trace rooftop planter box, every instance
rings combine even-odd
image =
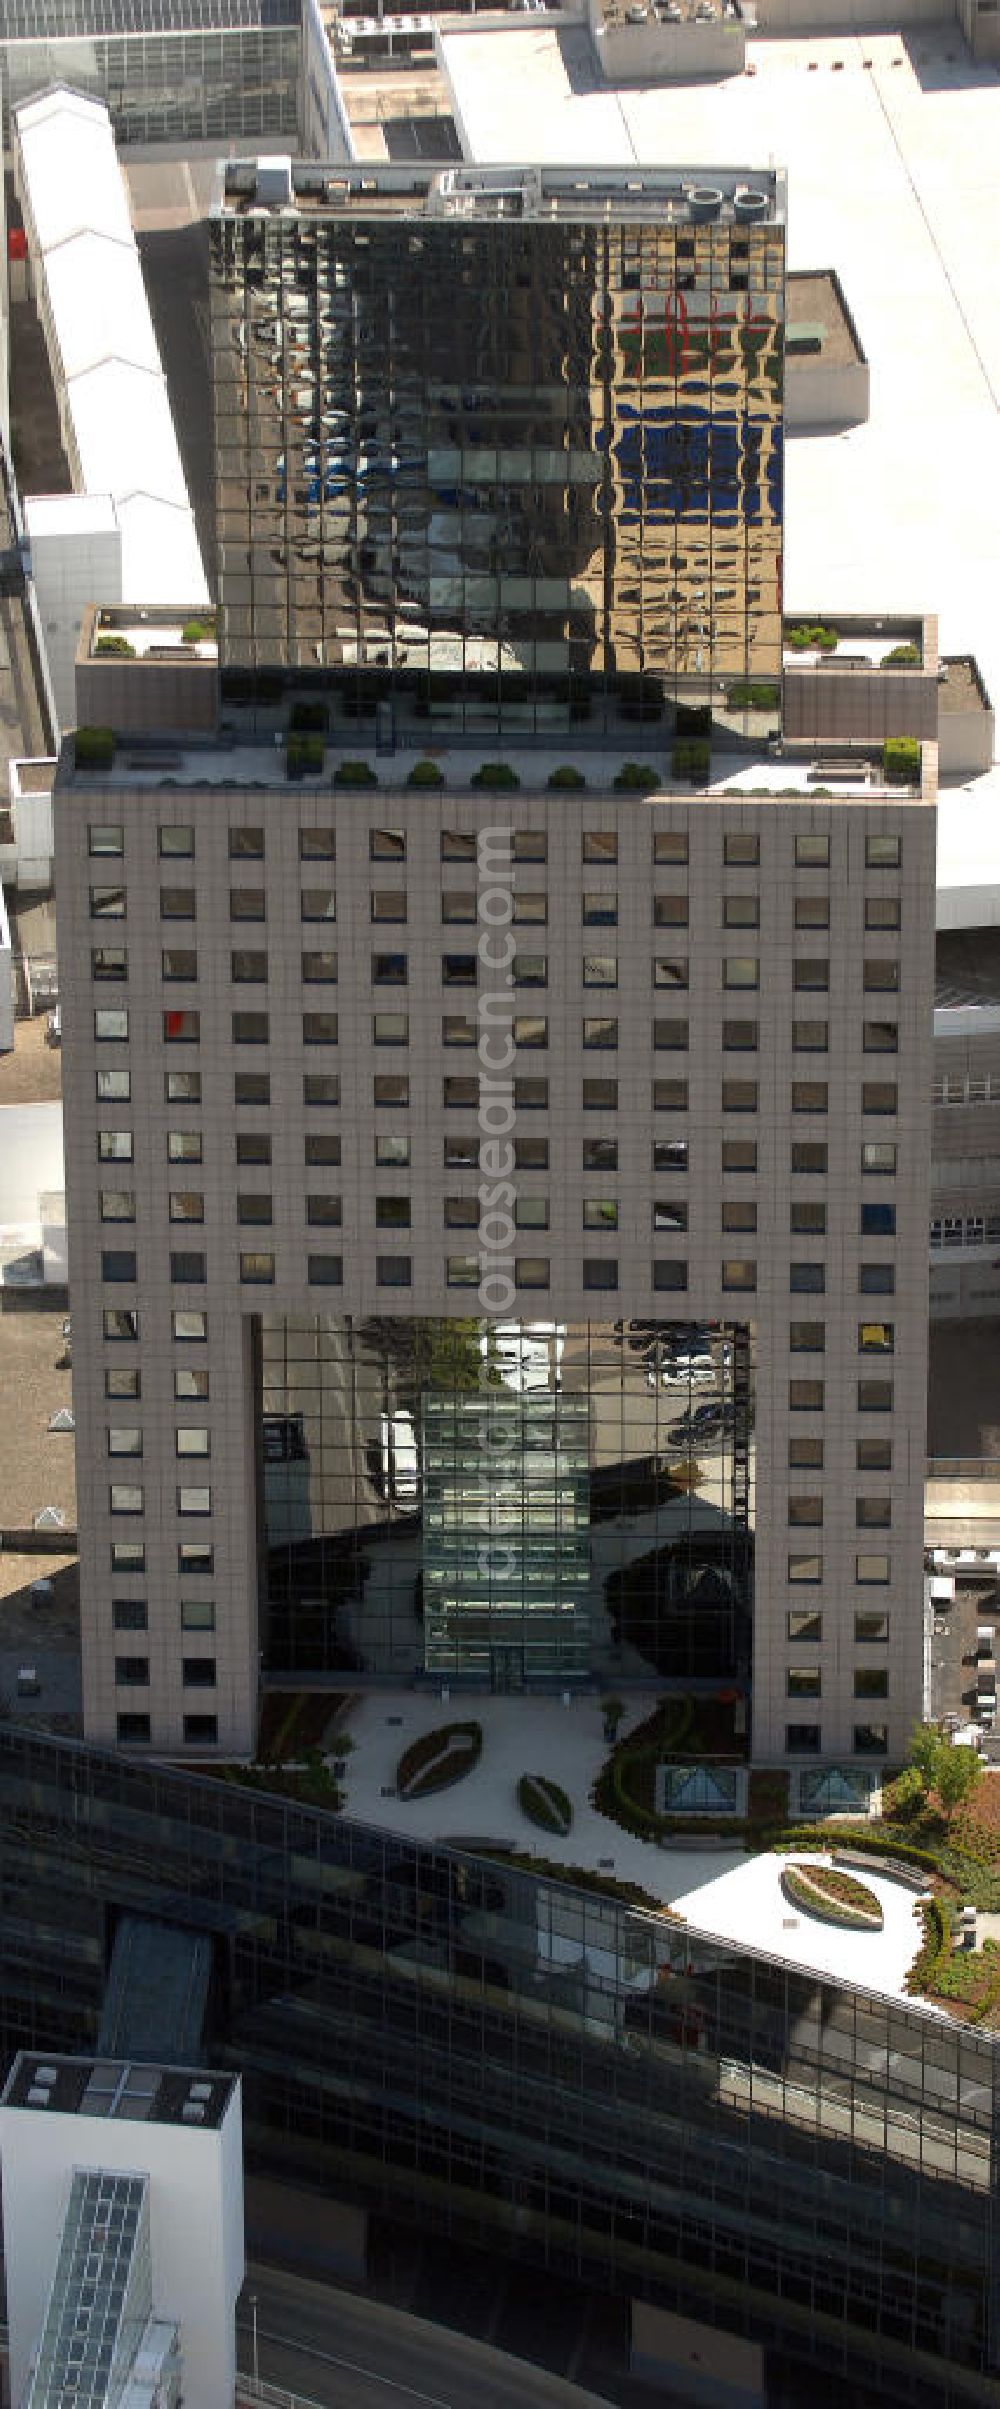
[[[582,772],[572,765],[561,765],[550,773],[547,783],[549,789],[555,791],[580,791],[586,788],[587,781]]]
[[[451,1723],[437,1728],[415,1740],[401,1755],[397,1769],[397,1791],[401,1799],[412,1800],[451,1786],[472,1770],[482,1754],[482,1726],[476,1721]]]
[[[506,762],[489,762],[483,764],[472,776],[471,783],[475,788],[492,791],[513,791],[519,788],[521,781],[516,771]]]
[[[368,763],[358,760],[346,760],[338,764],[334,772],[333,783],[336,788],[343,789],[369,790],[378,787],[378,780],[374,771]]]
[[[76,769],[99,770],[110,768],[114,761],[116,742],[114,731],[110,728],[95,726],[79,726],[74,733],[74,758]]]
[[[919,782],[921,769],[921,747],[918,739],[910,737],[888,738],[883,746],[882,761],[883,773],[887,783],[901,785],[915,785]]]
[[[662,775],[647,764],[625,761],[614,779],[614,787],[617,792],[643,794],[654,791],[663,784]]]
[[[423,790],[441,790],[445,784],[444,773],[438,763],[428,759],[422,759],[413,764],[407,776],[407,786],[412,789]]]
[[[858,1931],[882,1930],[884,1922],[883,1908],[875,1893],[863,1882],[835,1867],[790,1865],[783,1868],[781,1876],[782,1891],[792,1905],[821,1921]]]

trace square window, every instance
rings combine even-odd
[[[793,1143],[791,1150],[791,1169],[794,1174],[825,1174],[828,1166],[828,1151],[826,1142],[807,1141]]]
[[[148,1626],[148,1612],[146,1602],[141,1599],[115,1599],[112,1608],[113,1628],[115,1632],[126,1632],[145,1631]]]
[[[728,1291],[751,1291],[756,1289],[757,1281],[757,1271],[756,1260],[749,1258],[725,1258],[722,1263],[722,1288]]]
[[[757,1142],[753,1140],[724,1140],[721,1149],[721,1167],[724,1174],[746,1173],[755,1174],[757,1170]]]
[[[791,1098],[793,1112],[826,1112],[828,1108],[828,1086],[826,1082],[812,1081],[797,1081],[792,1083]]]
[[[760,847],[759,836],[746,832],[734,831],[725,835],[723,851],[726,866],[750,867],[758,865],[760,856]]]
[[[618,859],[618,838],[617,831],[591,831],[583,831],[582,840],[582,859],[585,864],[599,862],[615,864]]]
[[[755,1232],[757,1227],[757,1204],[750,1200],[732,1200],[722,1202],[722,1229],[728,1232]]]
[[[897,897],[867,897],[865,903],[865,929],[887,929],[898,930],[901,924],[901,900]]]
[[[340,1107],[340,1074],[328,1073],[308,1073],[303,1075],[303,1100],[306,1107]]]
[[[822,1468],[824,1459],[824,1444],[822,1438],[808,1437],[791,1437],[788,1443],[788,1465],[790,1469],[815,1469]]]
[[[821,1412],[824,1406],[825,1388],[823,1381],[814,1379],[792,1379],[788,1386],[788,1404],[790,1412]]]
[[[131,1093],[130,1070],[97,1070],[95,1088],[96,1100],[100,1102],[129,1102]]]
[[[385,860],[404,861],[406,857],[406,832],[399,828],[375,828],[370,831],[369,847],[370,859],[374,861]]]
[[[480,1276],[479,1255],[473,1256],[450,1256],[446,1258],[446,1282],[449,1288],[478,1288]]]
[[[338,1014],[307,1012],[302,1014],[302,1035],[304,1044],[315,1045],[334,1045],[338,1043],[339,1027]]]
[[[195,853],[195,834],[193,825],[183,824],[170,825],[164,824],[158,829],[158,849],[160,858],[193,858]]]
[[[475,1193],[468,1196],[446,1196],[444,1200],[444,1226],[450,1228],[478,1228],[480,1213],[478,1198]]]
[[[211,1450],[209,1429],[204,1426],[183,1426],[175,1430],[175,1453],[177,1457],[209,1457]]]
[[[236,1161],[238,1165],[270,1165],[272,1158],[272,1142],[270,1136],[263,1132],[239,1132],[236,1137]]]
[[[107,1400],[127,1400],[138,1401],[141,1394],[141,1376],[138,1370],[131,1367],[114,1366],[104,1369],[104,1395]]]
[[[206,1276],[206,1261],[204,1253],[192,1250],[171,1251],[170,1258],[170,1276],[172,1283],[204,1283]]]
[[[787,1510],[786,1519],[790,1527],[822,1526],[823,1520],[823,1497],[818,1493],[790,1494],[787,1499]]]
[[[818,1609],[799,1609],[788,1611],[786,1619],[787,1637],[790,1642],[797,1644],[805,1642],[819,1643],[822,1639],[822,1612]]]
[[[864,1082],[862,1088],[862,1109],[865,1114],[895,1114],[898,1107],[898,1094],[896,1082]]]
[[[370,898],[370,916],[373,924],[404,924],[407,919],[407,899],[405,890],[395,889],[391,890],[372,890]]]
[[[372,1020],[372,1041],[375,1046],[409,1045],[409,1016],[404,1013],[376,1013]]]
[[[789,1285],[792,1293],[823,1293],[825,1289],[825,1266],[821,1263],[813,1262],[793,1263],[790,1267]]]
[[[618,967],[617,956],[602,957],[589,955],[583,957],[583,986],[588,987],[618,987]]]
[[[883,1757],[888,1754],[888,1729],[886,1723],[863,1723],[854,1726],[854,1750],[857,1755],[875,1755]]]
[[[172,1336],[175,1341],[192,1341],[204,1344],[208,1337],[207,1312],[201,1309],[184,1308],[173,1310],[171,1316]]]
[[[654,1258],[652,1269],[652,1285],[655,1292],[674,1291],[685,1291],[688,1285],[688,1266],[683,1258]]]
[[[239,1192],[236,1199],[238,1226],[269,1226],[273,1219],[272,1197],[269,1192]]]
[[[820,1753],[821,1741],[821,1725],[814,1723],[797,1723],[786,1724],[786,1753],[794,1755],[815,1755]]]
[[[461,861],[474,863],[477,859],[477,833],[473,831],[446,831],[441,832],[440,847],[440,856],[443,861]]]
[[[106,1435],[108,1454],[112,1456],[125,1456],[140,1457],[143,1452],[143,1437],[142,1430],[135,1426],[115,1426],[108,1429]]]
[[[412,1283],[412,1262],[410,1256],[378,1255],[376,1259],[376,1284],[382,1287],[409,1287]]]
[[[888,868],[899,869],[901,860],[901,838],[897,835],[867,834],[865,846],[865,860],[867,868]]]
[[[338,957],[336,952],[331,950],[304,950],[301,955],[301,974],[304,983],[336,983],[338,974]]]
[[[160,888],[160,917],[165,920],[195,920],[197,915],[196,890],[192,887],[171,887]]]
[[[178,1547],[178,1570],[181,1577],[210,1574],[214,1571],[214,1546],[210,1543],[202,1541],[192,1542],[181,1542]]]
[[[792,1040],[793,1052],[808,1052],[812,1051],[827,1053],[829,1046],[829,1023],[825,1020],[794,1020],[792,1027]]]
[[[103,1281],[114,1283],[135,1283],[137,1276],[137,1258],[135,1252],[130,1250],[109,1249],[101,1252],[101,1276]]]
[[[409,1228],[411,1224],[411,1205],[409,1197],[389,1196],[377,1196],[375,1202],[375,1224],[377,1228],[396,1229]]]
[[[190,1103],[200,1106],[202,1097],[201,1073],[197,1071],[173,1070],[165,1073],[164,1086],[164,1096],[167,1103]]]
[[[124,851],[124,832],[122,824],[91,824],[88,829],[88,851],[91,857],[113,856],[122,858]]]
[[[548,917],[547,905],[548,901],[547,894],[543,891],[522,891],[516,892],[513,901],[513,924],[546,925]]]
[[[829,867],[830,851],[829,835],[809,834],[799,834],[795,840],[795,867]]]
[[[756,1081],[737,1079],[724,1079],[722,1083],[722,1111],[756,1111],[758,1107],[758,1085]]]
[[[878,1020],[864,1020],[862,1028],[863,1052],[868,1053],[882,1052],[894,1054],[898,1052],[898,1026],[894,1021]]]
[[[618,1084],[616,1080],[584,1079],[582,1086],[582,1108],[586,1111],[592,1110],[617,1112],[618,1102]]]
[[[871,1353],[890,1354],[894,1352],[894,1323],[880,1321],[860,1323],[858,1327],[858,1353]]]
[[[270,1106],[270,1075],[266,1073],[237,1072],[234,1076],[234,1099],[236,1106]]]
[[[217,1716],[213,1714],[188,1714],[183,1717],[183,1739],[185,1744],[206,1745],[216,1745],[218,1740],[218,1727]]]
[[[176,1505],[178,1514],[189,1516],[208,1516],[211,1512],[211,1488],[202,1484],[196,1486],[179,1486],[176,1492]]]
[[[856,1441],[856,1467],[860,1470],[890,1471],[892,1467],[892,1443],[891,1439],[865,1438]]]
[[[860,1265],[858,1283],[859,1293],[881,1295],[894,1293],[895,1285],[894,1268],[893,1264],[874,1263]]]
[[[184,1687],[214,1688],[216,1684],[216,1660],[212,1657],[183,1657],[182,1662],[182,1683]]]
[[[787,1579],[790,1584],[799,1583],[821,1583],[823,1576],[823,1559],[820,1553],[790,1553],[787,1559]]]
[[[547,836],[545,831],[522,830],[513,832],[512,843],[512,853],[514,861],[527,861],[535,863],[545,863],[547,859]]]
[[[856,1500],[856,1527],[860,1529],[886,1529],[891,1527],[892,1517],[890,1496],[858,1496]]]
[[[98,1133],[98,1159],[103,1162],[131,1162],[133,1158],[133,1132],[125,1130],[103,1130]]]
[[[828,928],[830,923],[830,904],[828,895],[796,895],[794,901],[794,924],[796,928]]]
[[[179,1223],[202,1223],[204,1219],[204,1197],[201,1192],[185,1191],[170,1191],[168,1197],[168,1214],[170,1222]]]
[[[689,1050],[689,1021],[685,1016],[655,1017],[652,1024],[653,1050]]]
[[[723,914],[723,923],[726,928],[758,927],[760,919],[759,895],[755,894],[735,894],[724,897]]]
[[[743,988],[756,989],[759,985],[759,960],[755,957],[730,956],[723,959],[723,984],[726,989]]]
[[[688,957],[655,957],[653,961],[653,988],[665,988],[678,990],[687,990],[689,982],[689,966]]]
[[[689,840],[686,832],[669,830],[656,830],[653,836],[653,863],[683,865],[687,864],[689,856]]]
[[[794,1320],[789,1324],[789,1341],[790,1351],[825,1351],[825,1323],[816,1321],[802,1321]]]
[[[655,1079],[652,1084],[652,1104],[654,1112],[671,1112],[686,1111],[688,1107],[688,1083],[686,1079]]]
[[[229,828],[228,841],[229,858],[234,859],[263,859],[265,850],[264,829],[258,826],[234,826]]]
[[[124,1008],[97,1008],[94,1012],[94,1040],[101,1043],[127,1042],[129,1033],[128,1011]]]
[[[791,1699],[802,1697],[816,1698],[821,1695],[821,1674],[819,1666],[803,1664],[786,1668],[786,1695]]]
[[[475,986],[477,982],[477,957],[473,954],[447,954],[442,957],[442,981],[445,986]]]
[[[757,1051],[759,1042],[759,1025],[756,1020],[746,1019],[724,1019],[722,1025],[722,1045],[725,1050]]]
[[[91,976],[95,982],[112,983],[124,983],[128,977],[128,949],[106,946],[91,948]]]
[[[301,860],[334,860],[336,856],[336,842],[335,829],[331,826],[312,828],[301,828],[299,834],[299,854]]]
[[[793,1234],[824,1235],[827,1227],[827,1207],[823,1201],[793,1201],[790,1207],[790,1229]]]
[[[230,975],[233,983],[266,983],[268,976],[268,957],[266,952],[244,949],[231,950],[230,961]]]
[[[618,1205],[616,1200],[606,1199],[585,1199],[582,1204],[584,1230],[618,1229]]]
[[[515,986],[528,987],[546,987],[548,983],[548,959],[546,955],[520,953],[513,956],[512,973]],[[617,965],[612,962],[613,976],[608,979],[592,982],[613,985],[617,984]],[[584,983],[588,983],[585,964]]]
[[[126,1574],[145,1573],[145,1547],[143,1542],[131,1540],[117,1540],[111,1543],[110,1554],[110,1569],[113,1574]]]
[[[653,927],[687,927],[689,918],[689,903],[687,894],[661,894],[654,894],[653,903]]]
[[[173,1395],[178,1401],[207,1400],[210,1388],[210,1378],[207,1370],[179,1367],[174,1370],[173,1379]]]
[[[515,1286],[520,1289],[547,1289],[549,1285],[550,1265],[548,1258],[520,1256],[515,1259]]]
[[[215,1627],[215,1602],[207,1599],[189,1599],[181,1601],[181,1631],[213,1631]]]
[[[386,1136],[376,1136],[374,1143],[374,1159],[377,1168],[406,1167],[410,1164],[410,1140],[408,1136]]]
[[[125,889],[122,885],[106,886],[90,885],[90,918],[123,920],[127,915],[127,898]]]
[[[144,1493],[141,1486],[124,1484],[112,1484],[109,1489],[109,1510],[112,1515],[141,1515],[144,1511]]]
[[[246,1251],[239,1254],[239,1276],[242,1284],[273,1284],[275,1276],[275,1258],[272,1251]]]
[[[596,1050],[616,1050],[618,1045],[618,1021],[616,1017],[585,1017],[583,1023],[583,1045],[585,1049]],[[515,1021],[515,1033],[518,1028]]]
[[[373,1101],[376,1108],[404,1108],[409,1106],[409,1075],[387,1074],[376,1074],[373,1079]]]
[[[883,1552],[866,1552],[856,1555],[855,1579],[858,1585],[884,1585],[889,1583],[891,1576],[890,1556]]]
[[[856,1644],[887,1644],[889,1639],[889,1616],[887,1612],[866,1610],[854,1613],[854,1636]]]
[[[306,1220],[308,1226],[319,1227],[342,1227],[342,1200],[339,1195],[325,1194],[311,1194],[306,1198]]]
[[[893,1405],[893,1380],[861,1380],[857,1385],[857,1407],[860,1412],[891,1412]]]
[[[151,1719],[148,1713],[119,1712],[116,1717],[116,1737],[119,1744],[125,1746],[151,1742]]]
[[[535,1015],[516,1015],[513,1020],[512,1026],[513,1038],[515,1046],[522,1049],[545,1049],[548,1044],[548,1022],[546,1017]]]
[[[307,1257],[307,1277],[310,1285],[318,1285],[341,1286],[343,1278],[343,1262],[341,1256],[327,1253],[310,1253]]]

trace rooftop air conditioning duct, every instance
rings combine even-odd
[[[259,160],[257,165],[256,186],[257,203],[270,208],[288,206],[293,200],[292,162],[290,157],[278,156]]]
[[[691,218],[697,221],[715,220],[720,216],[723,202],[723,193],[721,188],[708,185],[694,185],[687,188],[687,197]]]
[[[733,204],[734,214],[737,218],[747,220],[764,218],[768,215],[770,206],[769,194],[759,188],[739,187],[735,194]]]

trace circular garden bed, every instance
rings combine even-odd
[[[883,1929],[884,1919],[882,1906],[874,1892],[851,1874],[832,1866],[795,1864],[784,1866],[781,1876],[781,1886],[785,1896],[795,1907],[819,1920],[857,1931],[874,1931]]]
[[[572,1804],[564,1789],[544,1775],[526,1774],[519,1780],[517,1792],[518,1803],[527,1818],[539,1828],[563,1836],[569,1833],[573,1818]]]
[[[451,1786],[469,1773],[478,1762],[482,1751],[482,1726],[476,1721],[451,1723],[434,1729],[412,1742],[399,1759],[396,1778],[397,1793],[401,1799],[412,1800]]]

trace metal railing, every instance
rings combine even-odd
[[[322,2409],[322,2405],[316,2403],[309,2397],[272,2384],[258,2377],[240,2372],[237,2376],[235,2396],[235,2409],[244,2409],[244,2403],[251,2409],[253,2404],[266,2405],[266,2409]]]

